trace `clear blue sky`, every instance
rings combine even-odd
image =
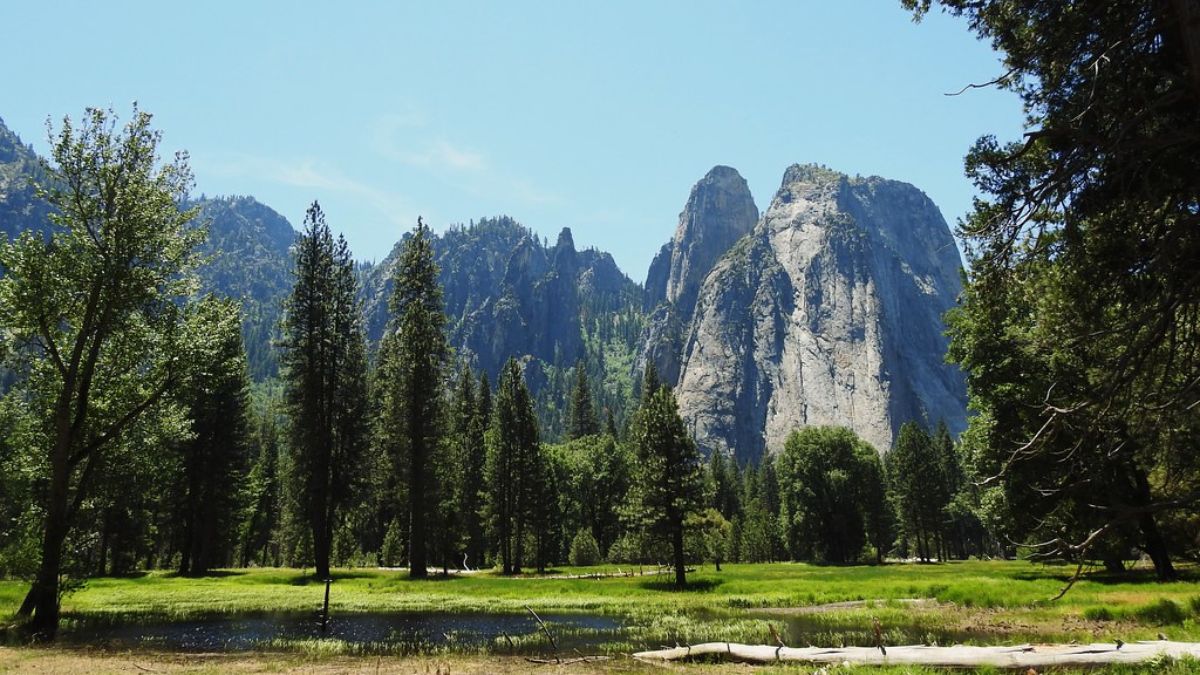
[[[734,166],[746,177],[761,210],[766,207],[789,163],[817,161],[851,174],[875,174],[911,182],[930,194],[951,224],[969,209],[974,190],[962,174],[962,157],[974,139],[985,132],[1016,139],[1022,115],[1014,96],[989,90],[943,95],[1001,73],[997,57],[958,20],[935,13],[916,25],[896,0],[569,2],[381,2],[375,3],[113,2],[5,2],[5,77],[0,89],[0,118],[44,153],[44,121],[94,105],[111,105],[126,115],[133,100],[155,115],[167,150],[189,150],[200,194],[252,194],[299,225],[307,202],[319,198],[333,227],[344,231],[359,259],[380,259],[420,213],[437,228],[486,215],[508,214],[552,239],[562,226],[572,227],[577,246],[610,250],[626,274],[641,282],[654,251],[671,236],[691,185],[716,163]]]

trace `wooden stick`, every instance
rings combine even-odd
[[[531,613],[540,626],[542,630],[548,638],[554,650],[556,661],[561,661],[558,655],[558,646],[556,641],[548,629],[546,625],[533,609],[530,606],[526,605],[526,609]]]
[[[545,664],[568,665],[579,663],[586,663],[604,661],[608,660],[612,657],[600,655],[591,655],[572,659],[562,660],[557,659],[553,660],[535,658],[531,657],[526,657],[526,661],[532,663]]]
[[[327,578],[325,581],[324,602],[322,616],[322,632],[327,632],[330,615],[329,610],[330,594],[331,578]]]

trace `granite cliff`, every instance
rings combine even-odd
[[[947,345],[942,316],[955,302],[961,287],[960,260],[948,227],[932,200],[911,185],[879,178],[854,178],[820,167],[794,165],[787,170],[779,190],[759,222],[725,251],[705,274],[692,306],[684,294],[655,310],[654,319],[667,315],[692,318],[666,330],[652,319],[645,335],[643,360],[653,359],[676,389],[682,413],[703,449],[728,453],[744,461],[778,450],[790,431],[806,425],[847,425],[882,451],[889,448],[901,424],[911,419],[933,424],[944,419],[955,433],[965,427],[966,399],[963,375],[944,361]],[[690,218],[695,222],[716,222],[723,214],[712,208],[706,216]],[[720,233],[743,228],[741,220],[721,224]],[[679,331],[675,345],[661,338],[672,330]]]
[[[734,168],[717,165],[695,185],[680,216],[673,239],[662,247],[651,263],[645,287],[644,305],[648,315],[644,349],[638,366],[653,362],[664,382],[676,383],[679,378],[683,343],[701,286],[714,266],[731,247],[753,229],[760,216],[746,181]]]

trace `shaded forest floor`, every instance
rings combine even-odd
[[[565,578],[504,577],[488,572],[412,581],[404,571],[364,569],[337,570],[331,593],[332,617],[373,613],[527,614],[526,606],[544,614],[556,612],[613,617],[615,628],[576,628],[550,623],[563,651],[612,655],[613,662],[573,665],[576,673],[597,669],[643,672],[643,668],[622,655],[645,648],[712,641],[772,644],[775,631],[791,646],[874,645],[874,622],[878,620],[885,644],[997,644],[1153,640],[1161,633],[1173,640],[1200,641],[1200,570],[1185,567],[1182,582],[1157,584],[1146,569],[1115,576],[1099,572],[1086,575],[1062,600],[1053,601],[1075,568],[1000,561],[972,561],[928,565],[906,564],[846,567],[798,564],[726,565],[720,573],[707,566],[690,575],[689,591],[673,592],[668,579],[651,577]],[[133,672],[128,654],[144,656],[157,665],[138,664],[162,672],[270,671],[343,672],[435,672],[442,658],[457,672],[526,672],[533,667],[521,657],[554,653],[545,633],[532,626],[522,633],[473,644],[360,643],[332,638],[275,640],[261,647],[271,653],[237,652],[200,657],[119,644],[96,648],[8,648],[0,651],[0,670],[75,670]],[[64,599],[65,632],[90,623],[167,622],[314,611],[320,606],[325,586],[298,569],[225,570],[203,578],[187,578],[164,572],[94,579]],[[0,624],[15,610],[27,586],[20,581],[0,581]],[[749,667],[711,664],[700,670],[753,672]],[[558,569],[563,574],[613,571],[608,567]]]

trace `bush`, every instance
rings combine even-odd
[[[601,560],[601,555],[598,544],[588,528],[581,528],[572,541],[569,554],[569,561],[572,566],[590,566],[599,564]]]
[[[1107,607],[1102,606],[1098,607],[1090,607],[1084,610],[1083,615],[1085,619],[1095,621],[1111,621],[1115,619],[1114,613]]]
[[[1138,608],[1134,613],[1137,618],[1145,622],[1160,625],[1180,624],[1187,618],[1187,614],[1179,604],[1166,598],[1162,598],[1155,602]]]
[[[631,532],[626,532],[613,542],[609,550],[607,560],[612,563],[647,564],[656,564],[668,560],[671,554],[670,547],[665,541]]]

